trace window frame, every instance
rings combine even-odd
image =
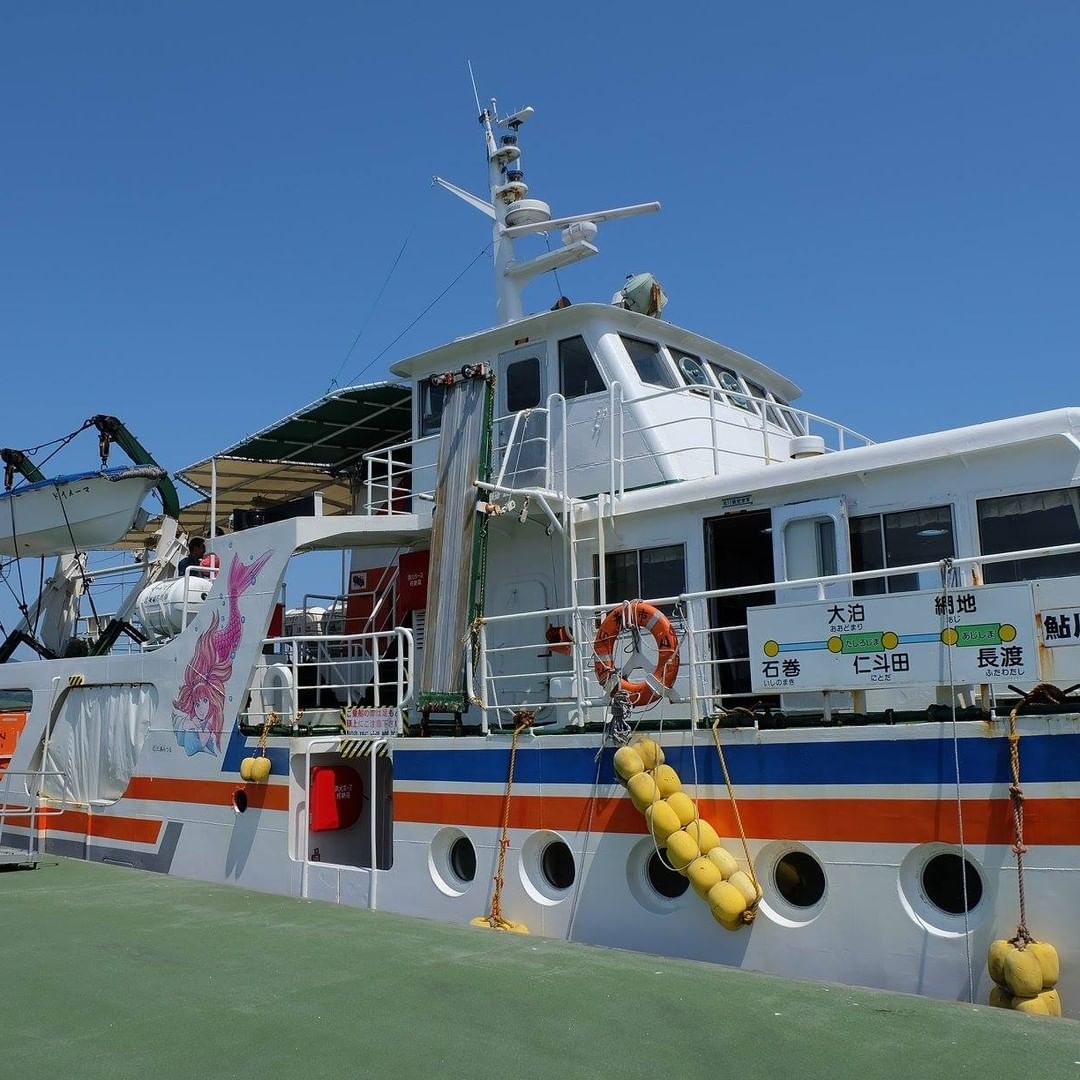
[[[540,407],[544,399],[543,372],[543,366],[539,355],[528,355],[512,361],[506,365],[504,374],[506,411],[508,416],[512,416],[519,412]],[[515,406],[511,401],[512,373],[514,369],[531,363],[535,368],[535,379],[537,391],[536,401],[529,405]]]
[[[719,361],[706,357],[704,359],[726,400],[731,406],[753,416],[759,415],[746,387],[745,381],[736,370],[725,365]],[[734,390],[724,385],[720,373],[730,375],[740,389]]]
[[[687,546],[685,542],[653,544],[634,548],[605,552],[604,583],[605,587],[604,591],[607,604],[620,603],[624,600],[650,600],[643,590],[642,554],[678,548],[681,556],[682,580],[683,587],[675,595],[680,595],[686,591],[687,583]],[[607,593],[608,576],[607,561],[620,557],[624,558],[633,555],[638,595],[615,600]],[[593,554],[594,586],[594,603],[600,605],[600,573],[599,554]],[[660,606],[670,616],[674,607],[673,603]]]
[[[686,388],[697,391],[707,391],[711,394],[715,390],[721,388],[707,358],[685,349],[678,348],[670,344],[664,344],[671,365],[679,374]],[[680,362],[682,358],[689,359],[699,366],[705,378],[705,382],[693,381],[684,371]]]
[[[599,394],[605,394],[609,391],[610,386],[602,366],[597,362],[596,353],[583,334],[574,334],[565,338],[561,338],[556,341],[556,361],[558,372],[558,378],[559,392],[567,402],[595,396]],[[600,389],[572,395],[566,393],[566,382],[564,376],[563,345],[573,341],[580,341],[583,345],[602,384]]]
[[[1065,553],[1039,556],[981,564],[983,580],[986,584],[995,584],[1027,582],[1063,577],[1080,577],[1080,566],[1076,571],[1055,572],[1054,565],[1060,566],[1060,560],[1073,560],[1080,564],[1080,553]],[[1025,551],[1030,545],[1023,544],[998,551],[987,550],[984,538],[982,508],[983,504],[1013,499],[1070,493],[1080,502],[1080,483],[1074,483],[1059,487],[989,495],[974,498],[974,520],[979,554],[984,556],[1007,554],[1011,551]],[[1048,572],[1031,573],[1031,565],[1045,562]],[[1013,576],[1001,576],[1007,568],[1012,568]],[[1080,536],[1075,540],[1062,543],[1080,543]]]
[[[664,346],[659,342],[620,333],[618,336],[637,379],[643,386],[656,388],[660,390],[678,390],[686,385],[681,372],[676,365],[671,363],[665,352]],[[630,348],[631,344],[645,346],[653,350],[655,358],[661,370],[666,372],[669,378],[675,381],[671,383],[661,383],[645,378]]]
[[[852,581],[852,595],[887,595],[918,591],[923,587],[919,580],[919,571],[904,571],[902,566],[914,564],[901,564],[894,568],[890,566],[886,524],[886,518],[907,514],[947,510],[949,521],[948,535],[951,539],[951,551],[948,557],[956,557],[957,549],[956,506],[951,501],[932,505],[885,510],[850,516],[848,524],[848,540],[852,571],[857,572],[854,555],[853,530],[857,523],[877,519],[877,536],[882,565],[878,567],[863,567],[862,570],[879,570],[884,572],[879,577]],[[901,587],[895,583],[914,577],[914,584],[910,587]],[[893,575],[887,572],[894,569],[901,571]]]
[[[441,423],[445,407],[445,386],[435,386],[431,381],[434,376],[429,376],[417,381],[417,424],[418,438],[425,438],[441,434]],[[436,389],[441,393],[438,410],[433,422],[428,423],[428,415],[425,411],[425,396]]]

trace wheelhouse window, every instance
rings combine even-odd
[[[666,362],[657,344],[620,335],[621,340],[640,379],[645,383],[671,389],[677,388],[680,384],[679,379]]]
[[[669,346],[670,354],[678,370],[689,385],[712,388],[713,384],[700,357]]]
[[[709,365],[721,388],[726,394],[731,404],[741,409],[753,412],[753,407],[737,374],[733,371],[711,361]]]
[[[986,555],[1029,549],[1080,543],[1080,488],[1065,488],[978,500],[977,507],[981,552]],[[1080,552],[1013,560],[983,565],[984,579],[987,583],[1021,581],[1080,574]]]
[[[420,399],[420,436],[424,437],[439,433],[445,401],[445,386],[433,384],[431,380],[427,379],[418,384]]]
[[[560,391],[567,400],[605,391],[606,386],[587,345],[581,336],[577,336],[560,341],[558,346],[560,381]]]
[[[773,394],[762,392],[767,401],[765,405],[767,418],[771,423],[785,431],[789,431],[789,425],[785,420],[784,412],[776,406]]]
[[[852,518],[850,522],[850,537],[852,570],[856,572],[883,569],[937,561],[955,554],[951,507],[947,505],[880,515],[872,515]],[[920,587],[919,572],[912,572],[853,582],[853,593],[860,595],[913,591]]]
[[[683,545],[667,545],[651,548],[605,554],[605,586],[607,603],[616,603],[626,600],[657,598],[682,594],[686,588],[685,549]],[[599,560],[595,555],[593,559],[594,575],[599,575]],[[599,584],[597,580],[596,603],[600,603]],[[671,606],[664,604],[664,609],[670,612]]]
[[[787,401],[773,394],[773,399],[782,407],[781,411],[787,426],[795,436],[800,436],[807,433],[802,419],[790,405]]]
[[[538,406],[542,400],[541,370],[539,358],[531,357],[510,363],[505,370],[507,411],[511,414]]]

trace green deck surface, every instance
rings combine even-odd
[[[1080,1024],[872,991],[786,980],[707,965],[305,902],[100,865],[47,861],[36,870],[0,873],[3,983],[7,1000],[0,1064],[3,1080],[226,1078],[421,1077],[515,1080],[544,1077],[666,1080],[847,1077],[900,1078],[1080,1078]]]

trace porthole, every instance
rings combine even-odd
[[[565,903],[574,896],[573,886],[577,877],[577,867],[574,853],[560,834],[550,831],[543,830],[530,833],[522,844],[519,853],[512,848],[507,854],[508,867],[517,861],[517,872],[524,891],[533,902],[544,906],[553,906]]]
[[[982,899],[983,887],[981,876],[973,863],[952,852],[941,852],[930,858],[924,865],[921,876],[921,885],[926,898],[941,911],[950,915],[963,915],[965,911],[965,884],[966,888],[967,912],[973,910]]]
[[[553,840],[545,846],[541,855],[541,868],[544,878],[551,887],[558,890],[568,889],[574,884],[576,872],[573,855],[566,843],[561,840]]]
[[[660,896],[669,899],[676,899],[684,894],[689,886],[688,879],[667,865],[658,852],[653,851],[646,868],[646,874],[650,885]]]
[[[912,847],[900,865],[897,883],[901,904],[913,921],[930,933],[943,937],[957,937],[974,932],[993,915],[994,905],[982,901],[991,885],[983,875],[977,860],[969,854],[963,855],[958,847],[937,842]],[[966,884],[968,911],[964,911],[964,894]]]
[[[233,792],[232,803],[235,813],[242,814],[248,809],[248,798],[246,793],[242,788],[238,788]]]
[[[826,882],[824,871],[820,863],[808,852],[796,850],[787,852],[775,864],[773,876],[776,889],[786,902],[797,908],[811,908],[821,900],[825,892]]]
[[[446,896],[455,897],[464,896],[470,889],[476,877],[478,866],[478,853],[471,839],[460,828],[448,827],[439,830],[432,838],[428,854],[428,867],[431,879],[436,888]]]
[[[475,879],[477,865],[476,852],[472,843],[467,836],[462,835],[455,839],[449,849],[449,865],[453,874],[463,882],[471,882]]]

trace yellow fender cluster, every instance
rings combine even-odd
[[[1060,975],[1059,959],[1055,947],[1047,942],[1033,941],[1021,946],[1012,941],[1000,939],[994,941],[989,948],[987,966],[989,975],[996,985],[992,988],[989,1000],[991,1006],[1010,1009],[1034,1015],[1062,1016],[1060,997],[1055,987]]]
[[[658,845],[666,848],[667,863],[687,877],[696,894],[706,901],[714,918],[729,930],[736,930],[752,921],[761,897],[761,889],[747,872],[739,869],[737,859],[722,845],[714,828],[700,817],[694,801],[684,792],[677,772],[664,762],[664,752],[652,738],[640,736],[615,752],[614,767],[617,775],[625,784],[633,805],[644,814],[647,825]]]
[[[264,756],[242,758],[239,772],[242,780],[249,782],[263,783],[267,781],[271,772],[271,761]]]

